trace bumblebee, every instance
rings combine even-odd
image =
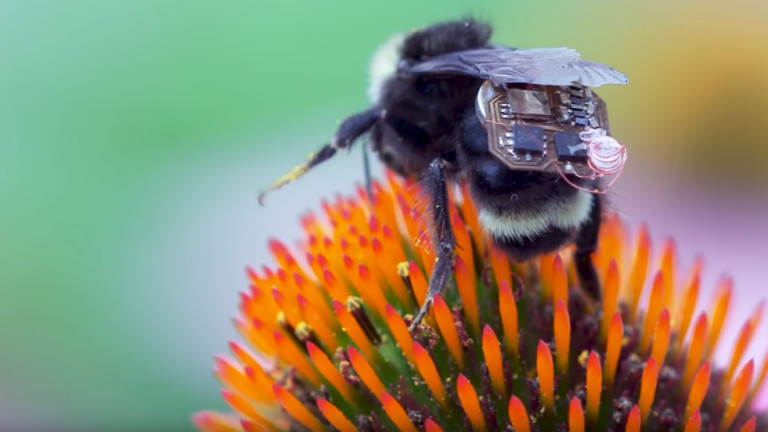
[[[601,295],[598,277],[590,257],[597,247],[602,205],[601,195],[620,172],[626,159],[626,150],[609,135],[606,105],[590,88],[610,84],[628,84],[627,76],[605,65],[580,59],[579,52],[568,48],[517,49],[490,44],[491,26],[472,19],[437,24],[404,36],[394,36],[374,56],[371,73],[370,108],[343,121],[331,141],[260,195],[287,184],[336,154],[340,149],[348,149],[366,132],[375,153],[388,168],[406,177],[419,180],[428,199],[430,226],[436,257],[426,299],[411,326],[417,325],[429,309],[434,295],[442,293],[452,273],[454,248],[456,243],[450,220],[447,189],[449,182],[466,182],[479,213],[479,221],[495,245],[519,262],[576,243],[574,261],[582,289],[597,300]]]

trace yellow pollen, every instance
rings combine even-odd
[[[313,333],[312,328],[309,324],[304,321],[302,321],[296,326],[295,333],[296,336],[300,341],[305,342],[313,338]]]
[[[409,268],[410,268],[410,264],[408,261],[398,262],[396,269],[399,276],[405,278],[405,277],[409,277],[410,273]]]
[[[578,359],[577,359],[579,364],[586,369],[587,365],[587,361],[589,356],[589,352],[585,350],[583,350],[579,355]]]

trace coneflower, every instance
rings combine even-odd
[[[568,249],[524,265],[512,264],[480,232],[473,203],[458,192],[451,217],[457,240],[454,281],[435,303],[429,315],[412,333],[407,330],[413,314],[425,299],[428,276],[434,264],[414,203],[413,191],[390,176],[387,188],[375,183],[371,200],[360,190],[356,196],[324,204],[325,222],[310,214],[301,220],[307,236],[301,250],[294,253],[276,239],[268,245],[278,265],[249,271],[250,291],[241,294],[240,313],[234,322],[246,344],[230,342],[231,356],[217,358],[214,371],[224,387],[221,394],[234,413],[200,412],[192,420],[203,432],[224,431],[516,431],[752,431],[767,427],[767,420],[753,411],[752,400],[766,378],[768,362],[758,365],[742,358],[761,320],[763,302],[745,322],[733,347],[733,354],[723,370],[712,365],[711,352],[717,347],[733,291],[730,278],[720,280],[710,307],[696,315],[702,266],[698,259],[681,287],[676,285],[675,246],[671,240],[662,245],[658,267],[651,265],[651,241],[645,226],[630,241],[618,216],[606,217],[594,261],[602,276],[603,300],[595,304],[579,290]],[[639,304],[648,277],[652,280],[647,306]]]

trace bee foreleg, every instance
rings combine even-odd
[[[382,117],[383,113],[380,108],[374,108],[354,115],[349,117],[342,122],[337,131],[330,146],[336,149],[345,149],[351,146],[354,141],[369,130]]]
[[[375,123],[381,118],[383,112],[379,109],[373,109],[351,116],[344,120],[339,127],[331,143],[324,146],[318,151],[310,154],[303,163],[295,167],[287,174],[280,178],[259,195],[259,203],[263,204],[264,197],[267,193],[277,189],[297,179],[316,166],[325,161],[333,157],[339,149],[346,149],[351,147],[355,140],[372,128]]]
[[[591,259],[591,254],[597,249],[599,232],[602,215],[602,207],[599,194],[592,194],[593,201],[588,220],[584,223],[579,231],[576,241],[576,250],[574,256],[574,260],[578,277],[583,291],[585,292],[595,300],[601,300],[601,291],[599,278],[597,272]]]
[[[421,180],[424,190],[429,200],[432,213],[432,234],[436,252],[435,263],[429,282],[428,289],[424,303],[410,325],[411,332],[415,329],[427,313],[433,301],[434,296],[442,293],[452,274],[454,261],[453,257],[456,241],[451,225],[446,181],[442,166],[442,162],[439,158],[432,161],[426,170],[422,173]]]

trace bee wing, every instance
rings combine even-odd
[[[405,68],[404,71],[416,75],[443,75],[448,74],[465,75],[490,80],[495,86],[510,83],[526,83],[542,85],[565,86],[575,83],[590,87],[598,87],[608,84],[626,85],[629,81],[624,74],[604,64],[582,60],[578,51],[566,47],[554,48],[514,49],[506,47],[497,46],[492,47],[448,53]]]

